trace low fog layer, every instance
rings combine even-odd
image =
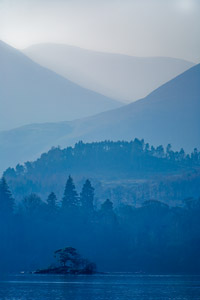
[[[190,62],[178,59],[161,57],[147,58],[134,57],[123,55],[111,54],[86,50],[79,48],[65,45],[53,44],[39,44],[28,48],[23,51],[25,54],[36,62],[54,71],[77,84],[89,89],[105,95],[106,96],[125,102],[131,102],[147,96],[151,92],[166,82],[193,66],[194,64]]]

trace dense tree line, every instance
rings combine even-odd
[[[87,143],[79,142],[73,147],[69,147],[65,149],[53,148],[47,153],[42,154],[40,158],[33,162],[27,162],[23,165],[17,165],[16,168],[10,168],[5,171],[4,175],[13,191],[14,196],[18,201],[23,196],[33,193],[37,193],[41,197],[48,197],[49,190],[53,189],[59,198],[61,197],[67,174],[71,174],[76,181],[78,191],[80,192],[85,178],[90,178],[96,191],[96,197],[100,200],[104,198],[109,197],[115,204],[123,201],[127,203],[140,203],[151,198],[167,202],[167,199],[176,203],[186,197],[198,197],[200,193],[200,153],[196,148],[190,155],[185,153],[183,149],[179,151],[173,151],[170,143],[165,150],[163,146],[153,147],[141,140],[136,139],[130,142],[120,141],[117,142],[107,141],[95,143]]]
[[[92,172],[94,177],[98,176],[102,174],[113,177],[116,171],[120,174],[128,175],[133,174],[152,172],[163,172],[178,170],[188,167],[200,166],[200,152],[195,148],[191,154],[186,154],[182,148],[180,151],[173,151],[169,143],[165,150],[162,145],[155,148],[142,140],[137,139],[129,142],[121,141],[116,142],[110,141],[87,143],[79,142],[74,147],[70,147],[63,149],[58,148],[53,148],[47,153],[42,154],[40,158],[33,162],[27,162],[23,165],[17,165],[15,169],[9,167],[4,174],[12,177],[21,176],[28,174],[31,176],[42,175],[49,175],[50,172],[58,173],[63,172],[73,173],[77,171],[85,174]]]
[[[102,201],[102,205],[97,209],[94,204],[95,191],[89,179],[85,181],[80,192],[77,192],[73,179],[69,176],[64,188],[62,199],[58,199],[54,191],[50,192],[48,198],[42,200],[37,194],[29,194],[18,203],[14,200],[4,176],[0,181],[0,269],[10,271],[29,271],[45,267],[52,259],[52,252],[56,249],[61,249],[67,246],[73,246],[92,261],[96,262],[100,271],[128,271],[154,273],[200,273],[200,199],[185,199],[181,207],[171,207],[161,202],[153,200],[146,201],[139,207],[128,205],[121,205],[115,208],[109,199]]]

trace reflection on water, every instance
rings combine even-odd
[[[196,300],[200,299],[200,276],[156,276],[125,274],[107,274],[105,275],[81,276],[60,276],[20,275],[5,277],[0,277],[0,299],[9,300],[66,300],[127,300],[138,299],[142,300],[146,299],[151,300],[167,300],[171,299],[176,300],[189,299]]]

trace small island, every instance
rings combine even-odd
[[[56,250],[54,253],[54,257],[56,258],[57,262],[56,264],[52,265],[45,269],[40,269],[35,271],[34,274],[73,274],[77,275],[82,274],[87,274],[89,275],[97,273],[97,269],[96,264],[80,256],[80,255],[75,248],[71,247],[64,247],[66,248]]]

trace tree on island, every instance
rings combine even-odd
[[[69,267],[75,267],[73,266],[77,265],[78,261],[80,258],[78,254],[76,249],[72,247],[65,247],[67,248],[60,249],[55,251],[54,254],[55,258],[58,260],[59,264],[63,266],[64,267],[68,266]]]
[[[34,273],[39,274],[92,274],[96,272],[96,264],[91,262],[88,260],[80,256],[80,255],[75,248],[71,247],[64,247],[66,248],[59,249],[54,252],[54,256],[57,260],[57,261],[59,265],[60,266],[52,267],[47,268],[49,269],[39,270]]]

